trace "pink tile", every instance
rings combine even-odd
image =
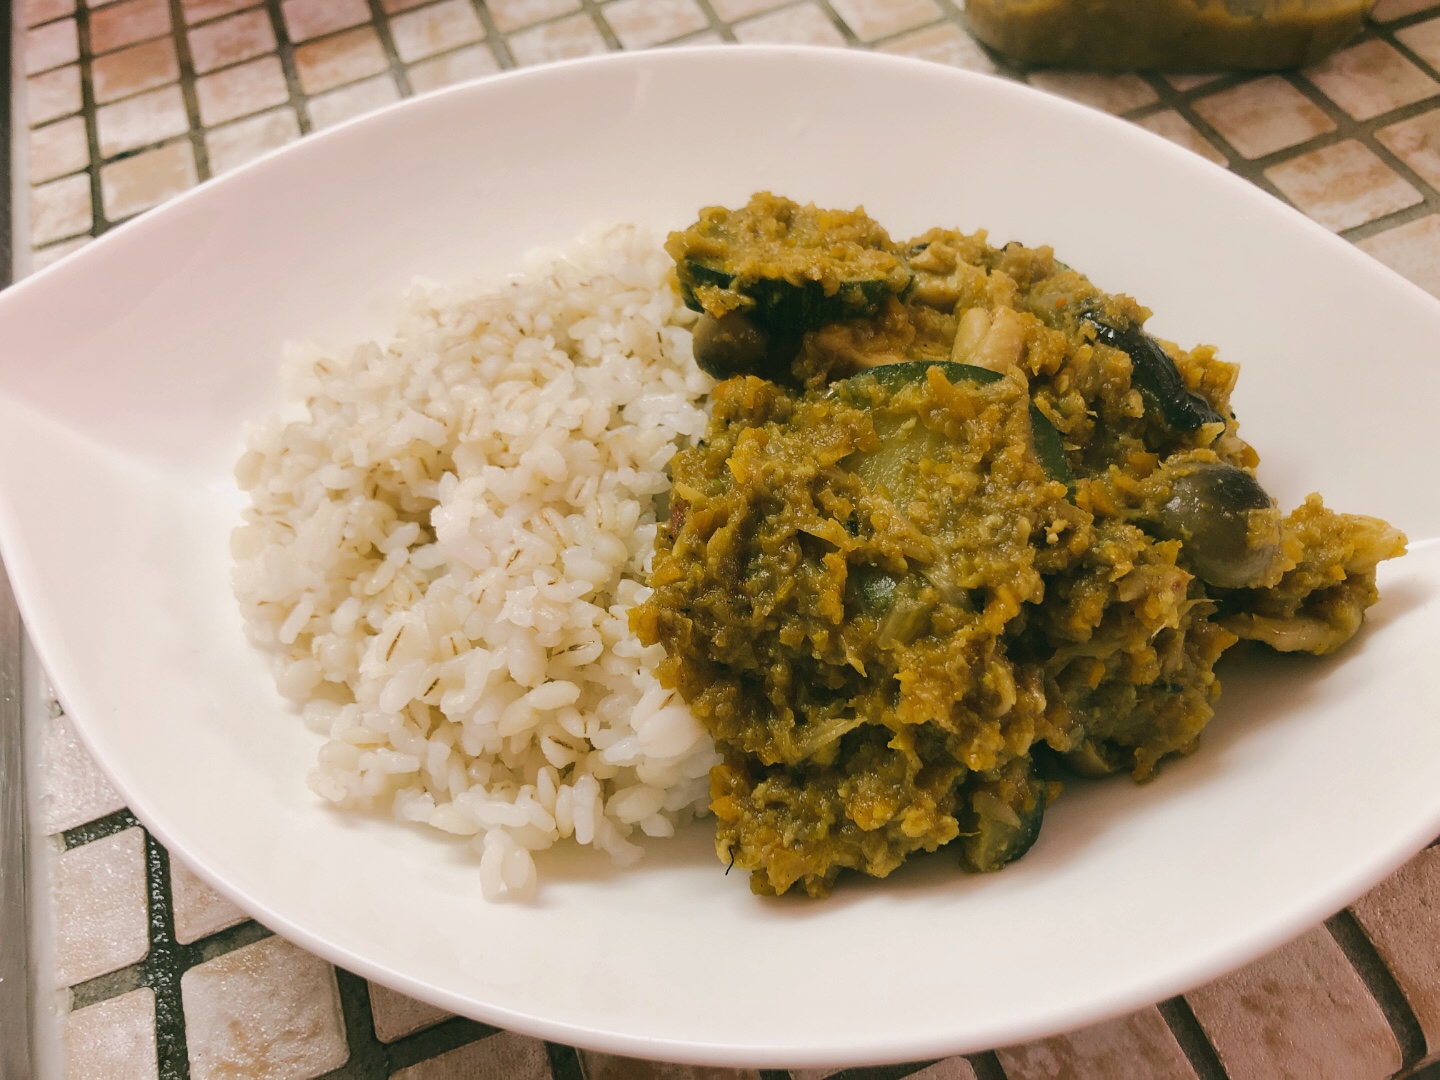
[[[376,1036],[382,1042],[391,1042],[433,1025],[452,1015],[444,1010],[401,994],[371,981],[369,985],[370,1001]]]
[[[92,63],[91,74],[93,91],[97,102],[103,104],[178,81],[179,67],[173,40],[169,36],[97,57]]]
[[[607,44],[588,14],[581,13],[524,30],[509,36],[508,43],[517,65],[524,66],[603,53],[608,50]]]
[[[831,6],[860,41],[869,43],[932,23],[944,16],[941,8],[932,0],[831,0]]]
[[[1305,75],[1342,109],[1357,120],[1365,120],[1440,93],[1440,86],[1387,42],[1372,39],[1339,52],[1305,71]],[[1405,30],[1396,35],[1404,40]]]
[[[1226,165],[1228,159],[1176,111],[1167,109],[1136,122],[1141,126],[1188,149],[1217,164]]]
[[[496,26],[503,34],[579,10],[581,6],[580,0],[487,0],[487,7]]]
[[[32,189],[30,196],[30,243],[36,247],[89,231],[93,223],[92,215],[90,177],[82,174],[55,181]]]
[[[1120,114],[1158,101],[1158,94],[1143,78],[1131,73],[1116,74],[1089,72],[1041,71],[1032,74],[1028,80],[1032,86],[1114,114]]]
[[[1419,56],[1427,64],[1432,68],[1440,68],[1440,18],[1434,18],[1397,31],[1395,37]]]
[[[26,73],[32,75],[66,64],[73,63],[79,58],[78,34],[75,20],[65,19],[27,31],[24,38],[23,51]]]
[[[181,0],[184,17],[187,24],[192,25],[233,13],[257,5],[261,0]]]
[[[1346,141],[1306,153],[1265,170],[1265,175],[1300,209],[1319,223],[1337,232],[1360,225],[1422,201],[1420,193],[1380,160],[1374,153],[1357,141]]]
[[[1440,298],[1440,216],[1430,215],[1374,235],[1358,242],[1357,246],[1432,294]]]
[[[158,1076],[154,991],[146,986],[67,1014],[63,1020],[62,1034],[65,1057],[65,1080],[147,1080]]]
[[[410,67],[407,73],[410,84],[414,92],[421,93],[437,89],[460,82],[493,74],[499,70],[499,66],[493,54],[487,47],[477,45],[446,54]]]
[[[370,13],[366,0],[283,0],[281,7],[291,41],[299,42],[369,21]]]
[[[1440,5],[1440,0],[1379,0],[1371,12],[1371,18],[1378,22],[1387,22],[1396,20],[1415,13],[1433,8]]]
[[[1254,963],[1185,996],[1232,1080],[1356,1080],[1388,1077],[1402,1066],[1400,1051],[1381,1012],[1327,930],[1322,926]]]
[[[106,216],[113,223],[157,205],[194,186],[198,180],[193,150],[188,138],[101,167],[101,196]]]
[[[328,127],[375,110],[399,100],[399,95],[393,78],[389,74],[375,77],[311,99],[308,104],[312,125],[317,129]]]
[[[74,13],[76,6],[76,0],[22,0],[20,7],[22,14],[23,25],[28,28]]]
[[[126,0],[92,13],[90,20],[90,45],[93,53],[100,54],[165,34],[171,27],[170,11],[167,0]]]
[[[103,158],[109,158],[126,151],[153,144],[186,132],[190,128],[180,88],[175,84],[100,107],[97,111],[97,124],[100,153]]]
[[[933,61],[968,70],[989,74],[996,72],[995,64],[974,39],[953,24],[942,23],[897,38],[879,47],[878,51]]]
[[[485,31],[468,0],[440,0],[442,1],[390,18],[391,35],[401,60],[409,63],[484,39]]]
[[[31,124],[39,124],[80,110],[82,101],[79,66],[71,65],[28,78],[26,90],[27,111]]]
[[[196,92],[202,121],[207,128],[242,116],[288,102],[290,94],[279,59],[269,56],[201,77],[196,81]]]
[[[42,183],[86,168],[90,162],[85,120],[79,116],[31,130],[29,137],[29,167],[31,184]]]
[[[1405,996],[1421,1026],[1432,1053],[1440,1054],[1440,847],[1431,847],[1352,906],[1352,911]],[[1376,244],[1365,249],[1401,271],[1421,268],[1427,280],[1416,282],[1440,296],[1440,216],[1432,215],[1369,239],[1373,241],[1409,229],[1409,235],[1375,251]]]
[[[245,914],[231,902],[217,893],[197,877],[180,861],[172,855],[170,861],[170,870],[175,933],[176,940],[182,944],[188,944],[245,920]]]
[[[149,951],[148,918],[143,830],[131,827],[117,834],[70,850],[55,858],[52,881],[56,944],[55,976],[58,987],[71,986],[142,960]]]
[[[31,271],[36,272],[47,267],[69,255],[91,242],[92,237],[84,236],[47,247],[32,253],[31,258]]]
[[[300,129],[294,108],[284,107],[207,131],[205,138],[208,158],[212,175],[217,175],[235,168],[270,150],[300,139]]]
[[[694,0],[616,0],[602,8],[604,16],[625,49],[641,49],[667,42],[705,29],[710,21]]]
[[[1194,101],[1193,108],[1205,120],[1244,158],[1255,159],[1304,142],[1320,134],[1335,130],[1335,124],[1321,109],[1279,76],[1268,76]]]
[[[391,1080],[488,1080],[493,1077],[497,1080],[552,1080],[545,1044],[537,1040],[506,1032],[497,1034],[393,1073]]]
[[[720,19],[732,23],[782,6],[792,0],[711,0],[711,6]]]
[[[748,21],[733,28],[737,39],[748,44],[795,44],[825,46],[846,46],[846,41],[840,31],[815,3],[807,1]]]
[[[207,23],[188,32],[190,49],[196,72],[201,74],[274,51],[278,45],[269,14],[262,8]]]
[[[316,94],[386,71],[389,63],[374,27],[367,25],[308,43],[295,48],[294,58],[300,85],[307,94]]]
[[[1376,139],[1413,169],[1430,185],[1440,187],[1440,108],[1379,130],[1375,134]]]
[[[39,761],[39,795],[42,827],[48,835],[65,831],[122,809],[124,803],[81,742],[69,718],[61,714],[47,719],[43,731]],[[84,224],[77,231],[89,229],[90,194],[88,178],[83,178],[83,183],[75,185],[78,190],[83,188]]]
[[[1159,1012],[1152,1007],[1122,1018],[1084,1028],[1079,1031],[996,1051],[1008,1080],[1052,1080],[1061,1076],[1067,1080],[1196,1080],[1196,1074]]]

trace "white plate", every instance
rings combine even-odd
[[[1140,129],[1006,82],[860,53],[726,48],[627,55],[511,75],[410,102],[304,142],[177,200],[0,296],[0,539],[34,640],[82,734],[141,819],[206,879],[277,931],[353,970],[448,1008],[527,1033],[627,1054],[712,1063],[810,1065],[916,1059],[1019,1041],[1132,1008],[1195,985],[1301,932],[1370,886],[1440,830],[1440,610],[1434,419],[1440,392],[1440,304],[1257,189]],[[473,856],[406,826],[324,811],[302,782],[317,743],[274,694],[263,659],[246,646],[228,584],[227,536],[240,502],[229,474],[243,423],[275,406],[280,343],[301,336],[339,343],[385,330],[409,278],[499,277],[532,245],[562,243],[595,219],[635,218],[667,228],[765,187],[826,205],[864,205],[897,236],[945,223],[1054,248],[1108,289],[1130,291],[1155,309],[1158,331],[1185,342],[1212,341],[1245,369],[1235,401],[1269,487],[1288,506],[1318,488],[1335,507],[1382,515],[1409,531],[1414,553],[1383,571],[1384,598],[1360,637],[1335,659],[1279,658],[1225,669],[1225,697],[1200,751],[1143,788],[1122,779],[1067,791],[1032,854],[997,876],[963,877],[948,854],[915,862],[886,883],[845,882],[827,902],[759,900],[715,862],[706,826],[652,850],[632,873],[570,854],[545,860],[536,904],[483,903]]]

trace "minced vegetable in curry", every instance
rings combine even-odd
[[[1239,371],[1204,346],[1185,352],[1144,332],[1147,311],[1129,297],[1106,295],[1044,248],[990,247],[985,236],[938,229],[898,244],[862,212],[826,211],[762,193],[741,210],[710,208],[668,243],[683,296],[702,316],[695,328],[696,361],[718,378],[707,434],[674,458],[669,524],[657,542],[649,599],[631,615],[641,640],[665,646],[662,678],[681,692],[725,759],[711,774],[720,859],[750,872],[755,892],[825,894],[846,867],[883,878],[912,853],[954,843],[967,869],[995,870],[1031,846],[1064,775],[1127,771],[1143,781],[1167,755],[1193,752],[1220,692],[1213,665],[1240,638],[1282,650],[1331,653],[1353,635],[1376,597],[1375,564],[1404,553],[1404,536],[1379,519],[1331,512],[1315,494],[1284,518],[1253,475],[1259,457],[1239,436],[1229,399]]]

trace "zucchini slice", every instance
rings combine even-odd
[[[980,774],[966,785],[956,816],[960,827],[961,865],[973,872],[992,872],[1019,858],[1034,844],[1040,832],[1047,800],[1047,786],[1031,769],[1028,760],[1019,759],[995,773]]]

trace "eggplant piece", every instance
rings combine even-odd
[[[1225,418],[1204,399],[1187,388],[1174,362],[1154,338],[1137,326],[1117,327],[1103,321],[1091,312],[1082,316],[1095,327],[1097,338],[1101,343],[1126,353],[1131,358],[1133,383],[1147,400],[1159,413],[1166,426],[1177,432],[1190,432],[1210,423],[1225,423]]]
[[[1164,539],[1180,539],[1186,562],[1203,581],[1221,588],[1236,588],[1259,585],[1266,579],[1280,553],[1281,517],[1274,500],[1251,474],[1230,464],[1209,462],[1183,467],[1171,482],[1169,495],[1152,515],[1152,531]]]
[[[995,773],[980,774],[965,785],[961,805],[957,807],[962,865],[971,872],[993,872],[1014,861],[1031,848],[1040,833],[1048,796],[1047,784],[1035,774],[1027,760],[1019,759]]]
[[[741,312],[733,311],[718,318],[705,314],[697,322],[692,332],[694,357],[700,369],[718,380],[740,374],[753,373],[759,374],[774,366],[770,361],[770,336],[751,319]]]
[[[712,262],[698,259],[684,259],[676,266],[682,300],[692,311],[707,311],[696,290],[706,286],[740,295],[752,303],[743,312],[758,326],[771,334],[792,335],[847,319],[868,318],[877,314],[889,298],[903,293],[913,279],[908,273],[897,285],[892,274],[853,277],[842,280],[832,293],[827,293],[823,284],[816,280],[793,281],[783,277],[747,278]]]

